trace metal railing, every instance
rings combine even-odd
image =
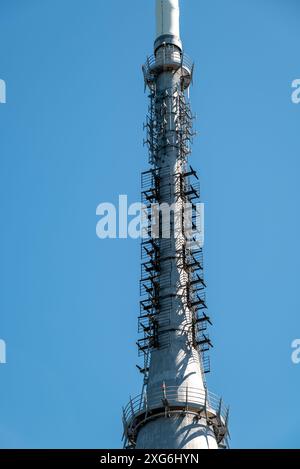
[[[144,414],[150,413],[157,409],[164,407],[168,407],[169,409],[178,407],[187,409],[190,408],[200,410],[198,411],[204,410],[210,415],[218,417],[219,421],[225,425],[227,424],[229,410],[223,403],[222,399],[210,392],[189,387],[177,386],[162,386],[160,389],[136,396],[132,398],[123,410],[124,425],[131,426],[135,419]]]
[[[193,62],[187,55],[176,50],[171,49],[167,48],[162,48],[154,55],[148,56],[146,62],[143,67],[145,77],[150,77],[157,72],[155,71],[165,67],[172,66],[176,66],[186,69],[191,75],[193,70]]]

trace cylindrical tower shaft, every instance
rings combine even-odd
[[[150,239],[141,244],[147,259],[143,262],[141,286],[146,298],[141,301],[140,323],[144,336],[138,347],[145,355],[144,378],[144,389],[142,395],[130,401],[124,412],[125,434],[130,445],[137,448],[168,449],[217,448],[224,443],[228,413],[219,400],[208,392],[205,384],[203,354],[211,344],[205,331],[209,320],[205,310],[202,248],[193,234],[191,244],[190,227],[194,228],[193,214],[197,213],[196,200],[199,196],[198,190],[191,182],[191,177],[197,174],[187,164],[192,134],[192,117],[186,93],[192,79],[193,67],[182,51],[179,29],[179,0],[156,0],[157,35],[154,45],[154,56],[148,59],[144,69],[145,82],[150,90],[150,103],[147,121],[148,143],[152,168],[144,174],[149,186],[142,191],[143,199],[151,210],[149,218],[158,231],[151,229]],[[153,214],[153,203],[159,206],[157,213]]]
[[[186,158],[182,155],[178,139],[179,132],[185,130],[180,127],[180,114],[186,106],[182,76],[182,68],[178,68],[176,61],[181,54],[181,43],[179,35],[179,0],[157,0],[157,36],[155,46],[156,59],[165,58],[169,65],[170,70],[166,69],[157,74],[155,82],[155,119],[165,129],[162,133],[156,160],[160,185],[159,203],[173,208],[173,223],[171,220],[170,243],[163,242],[160,248],[160,284],[159,299],[160,305],[169,304],[169,320],[166,325],[165,314],[160,318],[158,313],[158,348],[151,352],[151,356],[147,394],[149,406],[161,388],[163,382],[166,389],[175,387],[178,391],[188,389],[198,389],[205,394],[205,390],[198,351],[193,347],[192,326],[192,313],[187,304],[187,291],[188,275],[181,264],[180,257],[185,248],[186,240],[182,231],[180,215],[183,211],[185,195],[180,193],[180,182],[186,171]],[[193,414],[178,412],[168,418],[160,417],[150,422],[139,431],[137,441],[137,448],[217,448],[215,436],[212,430],[200,419],[195,421]],[[165,278],[170,275],[170,284],[165,286]],[[170,228],[162,226],[162,230]],[[176,220],[176,213],[180,218]],[[165,117],[165,123],[161,122]]]
[[[180,37],[179,4],[179,0],[156,0],[156,38],[165,35],[170,35],[176,37],[178,40]]]

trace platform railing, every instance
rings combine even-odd
[[[144,64],[143,69],[145,77],[149,77],[154,74],[155,75],[156,71],[162,68],[167,67],[171,65],[180,68],[180,67],[184,69],[191,74],[193,70],[193,61],[185,54],[181,52],[167,48],[161,48],[154,56],[154,54],[147,57],[146,63]]]
[[[204,390],[200,390],[196,388],[180,386],[162,386],[161,388],[154,391],[149,391],[143,395],[139,395],[132,398],[123,410],[124,423],[130,426],[134,419],[143,414],[150,413],[156,409],[163,407],[173,408],[180,407],[190,408],[204,410],[210,414],[215,415],[225,424],[228,418],[228,409],[223,403],[222,399],[210,392]]]

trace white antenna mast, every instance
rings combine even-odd
[[[156,38],[165,35],[170,35],[175,36],[178,40],[180,37],[180,24],[179,20],[180,16],[179,7],[179,0],[156,0]]]

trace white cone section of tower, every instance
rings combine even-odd
[[[180,21],[179,0],[156,0],[156,36],[157,38],[163,35],[172,35],[178,38],[180,37]]]
[[[137,449],[217,449],[218,445],[214,427],[210,423],[208,416],[212,409],[206,390],[206,385],[203,374],[203,366],[199,352],[194,343],[195,336],[193,331],[195,314],[188,301],[189,295],[188,286],[189,274],[182,264],[182,253],[186,251],[186,239],[182,232],[182,218],[174,218],[171,237],[159,240],[159,275],[156,283],[159,307],[155,319],[157,330],[158,346],[152,347],[146,386],[143,396],[146,412],[144,421],[140,421],[136,429],[135,441]],[[184,69],[178,66],[178,47],[180,50],[179,0],[156,0],[157,37],[155,43],[155,59],[159,63],[167,59],[170,67],[158,67],[154,77],[155,82],[152,91],[155,95],[154,118],[156,127],[162,129],[159,137],[162,141],[156,152],[156,162],[159,181],[159,203],[174,208],[174,213],[183,213],[185,198],[182,192],[182,181],[186,172],[186,166],[178,145],[179,134],[184,131],[186,125],[181,116],[184,112],[187,98],[182,91]],[[211,414],[218,415],[216,409]],[[131,402],[132,413],[135,413]]]

